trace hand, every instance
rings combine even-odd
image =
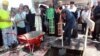
[[[17,24],[21,21],[16,21],[16,25]]]
[[[26,21],[22,19],[23,20],[17,21],[15,22],[18,23],[22,21]]]

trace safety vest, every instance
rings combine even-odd
[[[9,20],[10,18],[10,13],[9,12],[2,9],[0,9],[0,19],[3,20]],[[3,29],[11,27],[13,25],[12,22],[5,22],[7,21],[4,22],[0,21],[0,29]]]

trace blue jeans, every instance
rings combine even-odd
[[[67,23],[65,26],[64,30],[63,39],[66,43],[70,44],[72,36],[72,30],[75,26],[77,24],[73,23],[75,24],[70,23]]]
[[[12,29],[12,27],[11,27],[9,28],[2,29],[2,34],[3,40],[3,44],[5,48],[9,48],[9,45],[10,47],[13,43],[17,42],[18,44],[17,38],[17,34],[15,35],[10,33],[14,33]]]

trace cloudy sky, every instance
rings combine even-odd
[[[29,5],[27,6],[32,7],[32,1],[30,0],[8,0],[9,2],[9,9],[12,7],[18,7],[20,3],[23,3],[25,5]],[[0,4],[2,4],[2,0],[0,0]]]
[[[27,5],[31,8],[32,8],[32,0],[8,0],[9,2],[9,9],[12,7],[18,7],[20,3],[24,3],[22,4]],[[1,9],[2,0],[0,0],[0,7]],[[93,4],[96,4],[96,0],[91,0],[95,3]],[[44,1],[42,0],[37,0],[40,1]]]

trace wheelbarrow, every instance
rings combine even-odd
[[[39,47],[40,47],[41,43],[42,39],[43,41],[44,32],[37,31],[33,31],[19,36],[18,37],[19,42],[22,43],[26,44],[25,48],[26,47],[29,48],[29,49],[32,53],[34,49],[34,46]]]
[[[46,33],[39,31],[34,31],[21,35],[17,36],[17,38],[20,44],[25,44],[24,47],[28,48],[31,54],[32,53],[33,55],[33,50],[35,49],[34,46],[39,47],[40,47],[41,43],[43,40],[44,34]],[[12,34],[17,35],[14,33],[9,33],[7,34]],[[19,49],[18,47],[17,49]],[[13,50],[12,52],[14,52]],[[22,47],[23,47],[23,46],[22,45]],[[16,49],[16,48],[15,47],[15,49]]]

